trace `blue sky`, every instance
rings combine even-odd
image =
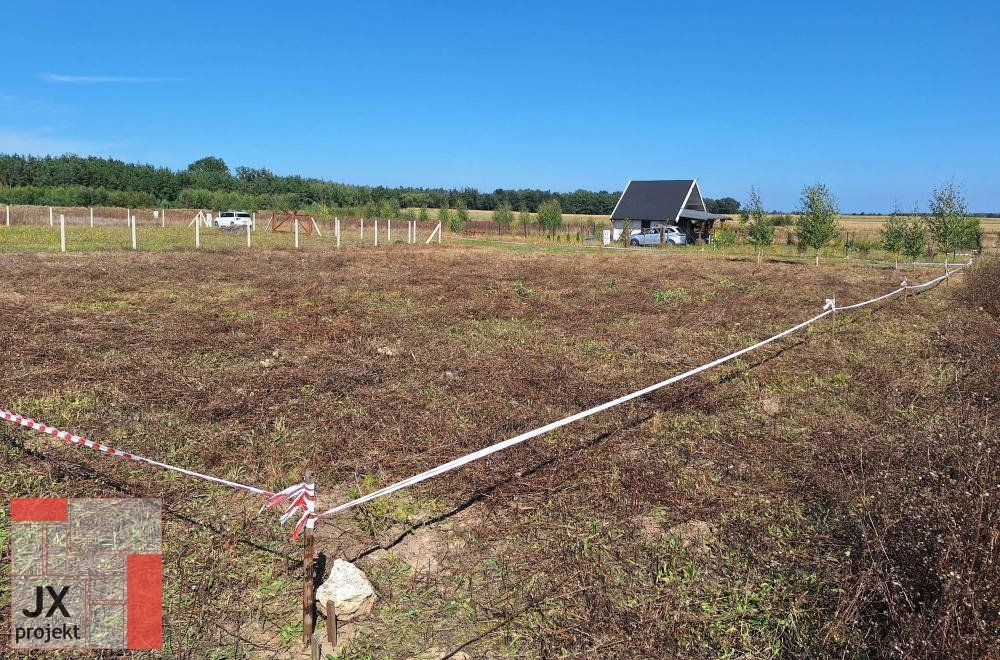
[[[844,211],[887,210],[896,199],[905,208],[924,207],[931,188],[952,179],[963,186],[972,209],[1000,211],[1000,3],[527,2],[285,3],[261,2],[79,3],[36,1],[0,3],[4,35],[0,73],[0,152],[94,154],[179,168],[204,155],[221,155],[231,166],[247,165],[353,183],[461,187],[620,190],[628,179],[699,177],[705,196],[745,198],[751,184],[761,189],[767,207],[794,209],[801,185],[821,180],[833,190]]]

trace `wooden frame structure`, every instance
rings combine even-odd
[[[312,235],[314,229],[318,235],[323,236],[313,216],[290,211],[285,213],[284,217],[278,217],[273,211],[266,227],[273,232],[291,232],[295,230],[296,225],[308,235]]]

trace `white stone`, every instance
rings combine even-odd
[[[325,613],[327,603],[332,601],[337,616],[347,619],[366,614],[370,611],[376,597],[372,586],[366,575],[352,563],[338,558],[334,562],[328,578],[317,590],[316,595],[320,613]]]

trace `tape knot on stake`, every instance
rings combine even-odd
[[[904,277],[901,283],[901,288],[907,288],[908,286],[908,282],[905,276]]]
[[[836,310],[836,303],[835,298],[827,298],[825,302],[823,309],[824,311],[829,309],[830,310]]]
[[[315,508],[315,485],[300,482],[270,496],[262,506],[258,513],[262,513],[265,509],[282,504],[289,505],[279,520],[279,524],[283,524],[292,519],[298,511],[302,511],[301,515],[293,530],[292,539],[296,541],[305,528],[314,529],[316,519]]]

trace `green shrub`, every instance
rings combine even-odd
[[[737,239],[737,234],[735,230],[729,227],[724,225],[713,234],[713,242],[714,246],[720,249],[725,249],[734,245]]]

